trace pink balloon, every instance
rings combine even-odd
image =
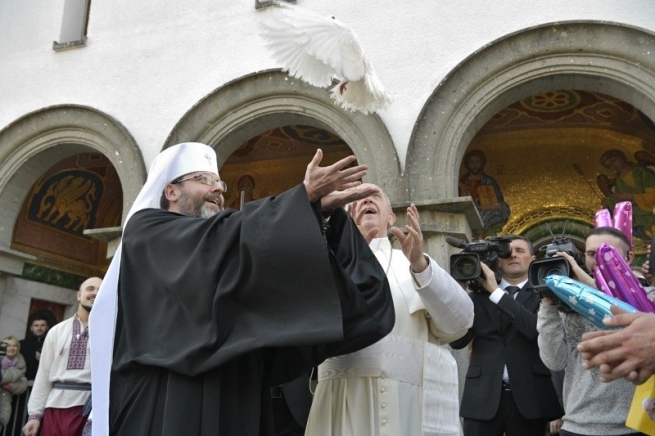
[[[595,228],[604,227],[613,227],[613,222],[609,210],[605,209],[600,209],[602,210],[597,211],[595,215]]]
[[[596,261],[602,276],[614,296],[643,312],[655,312],[655,307],[652,302],[648,299],[646,293],[627,263],[615,249],[606,243],[602,243],[596,251]]]
[[[601,268],[599,265],[595,265],[593,274],[597,288],[606,294],[613,297],[617,297],[611,290],[604,277],[602,274]]]
[[[628,239],[631,249],[633,245],[632,232],[632,215],[633,217],[632,203],[629,201],[624,201],[616,204],[613,215],[614,227],[618,229],[624,233]]]

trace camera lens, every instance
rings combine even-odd
[[[534,289],[539,290],[548,289],[544,279],[549,275],[570,276],[570,267],[566,259],[558,257],[550,257],[552,258],[547,258],[535,260],[531,263],[528,272],[528,276],[530,284]]]
[[[478,269],[478,265],[476,259],[471,257],[463,257],[458,259],[455,263],[454,268],[458,276],[468,278],[475,278]]]
[[[559,268],[552,268],[554,269],[544,270],[543,276],[544,278],[551,275],[564,275],[562,270]]]

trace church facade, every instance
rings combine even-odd
[[[261,21],[268,19],[269,1],[249,0],[234,2],[131,2],[123,0],[56,0],[37,5],[31,2],[0,2],[0,182],[0,331],[22,337],[30,313],[48,309],[60,319],[74,312],[76,287],[86,277],[103,274],[121,233],[122,220],[146,178],[148,165],[160,150],[183,141],[202,141],[216,149],[222,178],[227,181],[226,204],[238,208],[241,195],[247,200],[276,194],[302,181],[305,166],[318,146],[326,152],[326,164],[352,153],[370,168],[366,181],[380,185],[388,194],[403,223],[403,209],[412,201],[419,207],[429,253],[444,266],[457,250],[445,245],[445,235],[471,240],[495,234],[522,233],[537,243],[548,243],[547,223],[554,232],[563,228],[580,243],[598,207],[610,207],[612,194],[627,185],[618,168],[604,165],[608,151],[619,150],[629,167],[652,171],[655,161],[655,11],[645,0],[568,2],[561,0],[525,2],[369,2],[298,0],[295,5],[339,18],[357,34],[368,58],[393,101],[389,108],[368,116],[336,105],[327,90],[288,76],[270,54],[260,34]],[[652,233],[654,203],[642,202],[639,228],[642,253]],[[639,195],[655,187],[645,177]]]

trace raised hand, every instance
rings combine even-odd
[[[366,184],[359,184],[359,185],[339,191],[333,191],[322,196],[320,200],[323,211],[329,211],[367,197],[374,193],[376,188],[374,185]]]
[[[367,169],[367,165],[360,165],[348,168],[349,165],[356,161],[356,157],[352,155],[342,159],[332,165],[324,167],[319,166],[324,154],[321,149],[317,149],[316,153],[312,160],[307,167],[303,183],[304,183],[310,201],[315,201],[335,191],[344,191],[357,186],[362,183],[358,180],[366,175]],[[341,200],[335,200],[334,203],[340,203]],[[349,194],[343,197],[347,197],[351,194]]]
[[[423,237],[419,221],[419,214],[416,206],[412,203],[407,209],[407,213],[408,223],[405,227],[408,233],[404,234],[398,227],[391,227],[391,232],[395,235],[399,242],[403,252],[409,261],[414,272],[421,272],[427,268],[428,264],[427,260],[424,255],[423,246]]]

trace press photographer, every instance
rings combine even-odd
[[[464,421],[464,436],[493,434],[497,429],[508,428],[521,429],[521,434],[528,436],[543,436],[547,422],[561,416],[562,412],[548,371],[539,357],[536,326],[539,297],[528,285],[528,267],[535,258],[531,242],[522,236],[508,236],[500,238],[501,247],[508,241],[510,249],[509,256],[501,249],[504,257],[500,257],[496,248],[486,249],[482,252],[496,254],[501,278],[500,283],[496,282],[495,272],[483,261],[479,264],[484,276],[475,280],[481,285],[482,291],[468,293],[474,304],[474,324],[465,337],[450,344],[453,349],[465,348],[472,341],[470,362],[466,378],[460,411]],[[451,264],[451,274],[455,277],[460,271]],[[462,247],[471,254],[471,249],[477,246]]]
[[[481,267],[481,262],[485,263],[494,274],[497,282],[501,281],[501,275],[499,259],[508,259],[511,255],[512,251],[510,246],[511,238],[510,236],[493,237],[488,240],[479,240],[469,243],[450,236],[446,236],[445,240],[451,246],[464,249],[461,253],[450,256],[450,271],[451,275],[455,280],[467,282],[468,288],[476,292],[485,292],[484,288],[476,279],[480,277],[484,279],[485,277]]]
[[[558,237],[554,236],[552,232],[553,242],[541,248],[540,251],[544,253],[544,257],[535,260],[529,265],[528,276],[529,284],[542,298],[547,297],[554,301],[559,305],[561,309],[568,310],[568,306],[560,304],[561,302],[557,296],[549,289],[545,282],[545,278],[550,275],[560,275],[574,278],[569,258],[561,256],[557,256],[557,253],[563,253],[569,256],[578,267],[584,266],[584,260],[581,254],[569,238],[565,237],[564,234],[566,228],[565,226],[562,235]]]

